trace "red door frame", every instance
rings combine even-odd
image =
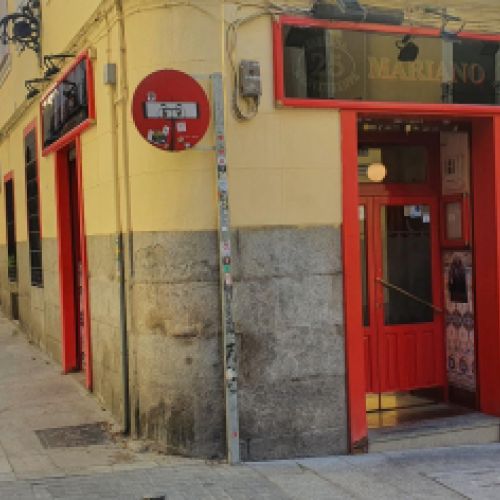
[[[414,132],[410,135],[385,131],[383,132],[361,132],[358,143],[365,147],[378,147],[382,144],[414,146],[422,146],[427,149],[429,166],[428,176],[424,182],[416,184],[388,184],[380,183],[359,185],[359,204],[365,206],[368,213],[372,213],[375,207],[380,201],[403,200],[411,204],[420,204],[418,200],[428,199],[433,211],[432,223],[433,239],[433,282],[434,304],[441,308],[443,303],[441,271],[439,256],[439,237],[440,213],[438,204],[440,191],[440,142],[438,133]],[[371,369],[364,370],[367,381],[366,386],[372,388],[374,392],[380,392],[381,383],[378,362],[382,351],[381,336],[376,330],[380,333],[384,327],[382,323],[376,326],[375,322],[379,316],[375,303],[376,293],[381,292],[375,282],[376,273],[375,268],[380,259],[376,254],[375,237],[375,227],[380,226],[379,215],[374,227],[364,227],[368,234],[368,245],[366,249],[368,276],[368,296],[370,325],[363,326],[364,336],[364,357],[366,367],[370,368],[369,360],[370,351],[376,350],[377,354],[371,361],[374,365]],[[445,386],[445,348],[443,335],[437,358],[442,358],[441,363],[435,370],[441,369],[442,386],[447,390]],[[442,317],[437,318],[443,329]]]
[[[474,213],[474,255],[476,294],[477,356],[479,409],[488,414],[500,416],[500,363],[500,266],[500,110],[494,115],[476,118],[458,109],[454,114],[450,109],[442,118],[458,118],[472,122],[471,154],[472,160],[472,193]],[[341,115],[343,191],[344,304],[345,310],[348,411],[351,451],[365,447],[367,440],[366,407],[364,386],[366,366],[358,361],[364,358],[364,345],[361,312],[361,270],[358,213],[359,195],[357,176],[358,115],[367,115],[366,110],[342,110]],[[403,106],[398,114],[389,109],[385,115],[409,115]]]
[[[85,364],[84,368],[86,388],[92,391],[92,360],[91,337],[88,283],[88,266],[85,227],[82,174],[82,162],[81,141],[78,135],[73,143],[56,151],[56,190],[59,264],[62,337],[62,360],[63,372],[67,373],[78,370],[76,335],[79,320],[76,316],[76,300],[73,256],[72,249],[72,220],[69,208],[70,200],[68,150],[74,145],[76,152],[77,185],[79,205],[78,207],[80,227],[79,241],[82,266],[82,280],[84,331],[84,341],[86,349]]]

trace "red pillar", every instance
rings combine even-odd
[[[358,205],[359,205],[357,155],[358,142],[357,131],[357,113],[352,111],[341,111],[341,118],[342,186],[342,201],[343,219],[342,232],[344,284],[344,300],[346,359],[348,414],[350,445],[351,452],[367,448],[367,424],[366,417],[364,347],[362,320],[361,269]]]
[[[474,223],[474,243],[476,294],[477,367],[480,410],[488,414],[500,416],[500,211],[500,117],[477,120],[473,123],[472,140],[472,164]]]

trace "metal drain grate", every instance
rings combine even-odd
[[[106,428],[106,423],[100,422],[99,423],[83,424],[85,425],[63,427],[37,430],[35,432],[44,448],[73,447],[80,447],[105,444],[110,441]]]

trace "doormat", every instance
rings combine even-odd
[[[35,430],[35,432],[44,448],[73,447],[80,447],[106,444],[110,442],[109,436],[107,430],[107,424],[102,421],[97,423],[85,424],[77,426],[72,426]]]

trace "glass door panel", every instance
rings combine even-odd
[[[384,325],[396,325],[422,323],[431,323],[434,318],[434,312],[431,305],[433,301],[432,284],[431,218],[429,205],[399,205],[381,205],[381,228],[383,292],[384,320]]]

